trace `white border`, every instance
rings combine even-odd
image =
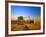
[[[43,32],[43,5],[31,4],[25,4],[13,3],[8,3],[8,14],[9,12],[8,19],[8,34],[21,34],[32,33],[38,33],[41,32],[39,33]],[[34,30],[22,31],[11,31],[11,5],[23,6],[30,6],[41,7],[41,30]]]

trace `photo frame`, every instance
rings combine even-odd
[[[5,36],[39,35],[38,34],[44,34],[45,33],[45,4],[43,2],[24,2],[24,1],[8,1],[5,3]],[[19,26],[16,26],[14,25],[15,27],[14,27],[15,29],[12,28],[14,26],[10,24],[17,23],[17,24],[19,25],[19,24],[22,23],[22,21],[21,22],[19,21],[20,23],[18,24],[17,20],[16,22],[12,21],[12,18],[14,20],[16,19],[16,17],[11,17],[15,15],[16,16],[17,15],[17,17],[20,15],[20,16],[23,16],[24,15],[25,16],[26,15],[27,16],[27,11],[28,11],[29,15],[28,16],[30,16],[31,12],[29,12],[29,11],[33,11],[34,12],[34,11],[38,13],[35,13],[31,15],[34,16],[33,18],[35,17],[34,15],[36,15],[36,16],[40,16],[40,20],[39,20],[40,21],[40,25],[37,26],[34,24],[30,26],[29,24],[30,27],[28,29],[26,28],[26,29],[24,29],[26,26],[21,26],[24,27],[22,30],[20,26],[20,29],[18,29],[16,27],[19,27]],[[23,10],[26,10],[27,9],[27,11],[25,11],[25,13],[23,13]],[[31,21],[30,23],[34,23],[32,20]],[[27,22],[28,23],[28,21],[27,21],[26,25],[28,26]],[[26,18],[29,18],[29,17],[26,17]],[[37,20],[39,17],[37,17]],[[19,13],[19,11],[21,12]],[[16,12],[18,12],[18,14]],[[35,10],[35,9],[37,9]],[[23,17],[23,18],[25,18]],[[37,21],[35,20],[35,21]],[[15,30],[15,29],[17,29]],[[30,9],[30,10],[29,10]],[[16,11],[15,10],[16,10]],[[22,11],[21,10],[22,10]],[[28,10],[29,10],[29,11]],[[36,11],[37,10],[37,11]],[[15,11],[15,12],[14,11]],[[13,13],[14,12],[14,13]],[[22,12],[22,13],[21,13]],[[23,13],[23,14],[22,13]],[[22,14],[22,15],[21,15]],[[24,15],[25,14],[25,15]],[[32,17],[31,17],[32,18]],[[21,20],[21,19],[20,19]],[[25,22],[24,23],[25,23]],[[38,23],[39,24],[39,23]],[[25,25],[25,24],[24,25]],[[34,27],[34,28],[33,27]],[[35,28],[36,27],[36,28]],[[24,30],[23,29],[24,29]]]

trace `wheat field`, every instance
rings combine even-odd
[[[24,30],[40,30],[41,28],[41,23],[40,18],[36,18],[30,21],[23,21],[19,22],[21,21],[12,20],[11,23],[11,31],[15,31]]]

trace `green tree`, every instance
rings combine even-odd
[[[23,17],[24,16],[19,16],[18,19],[18,21],[24,20]]]
[[[23,16],[19,16],[18,19],[19,24],[24,24],[24,20]]]

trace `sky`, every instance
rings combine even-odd
[[[33,17],[40,16],[41,8],[42,7],[38,7],[30,6],[18,6],[12,5],[11,8],[11,15],[14,16],[29,16]]]

